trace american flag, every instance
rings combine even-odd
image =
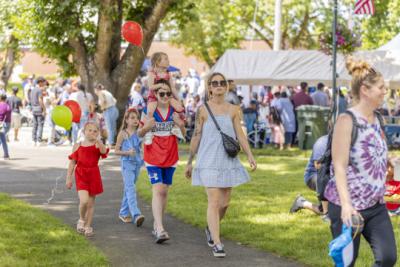
[[[357,0],[355,6],[355,14],[369,14],[373,15],[375,11],[374,5],[374,1],[372,0]]]

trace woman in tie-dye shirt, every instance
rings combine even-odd
[[[333,165],[332,178],[325,189],[325,196],[329,202],[328,212],[331,220],[331,230],[334,238],[340,235],[342,230],[342,224],[352,225],[352,215],[361,215],[364,220],[364,226],[361,233],[372,248],[375,260],[374,266],[394,266],[397,259],[397,252],[393,229],[383,198],[385,191],[385,185],[387,161],[387,147],[379,120],[373,112],[382,105],[384,97],[387,92],[382,75],[365,62],[356,61],[349,59],[346,65],[352,77],[352,93],[356,103],[350,110],[357,120],[357,138],[353,146],[351,143],[351,137],[353,122],[351,114],[342,114],[337,120],[333,134],[332,149],[332,159]],[[360,235],[357,235],[354,240],[354,253],[353,260],[350,266],[354,265],[358,254]]]

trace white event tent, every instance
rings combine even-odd
[[[237,84],[250,85],[297,85],[304,80],[311,85],[316,85],[319,81],[329,86],[332,84],[332,72],[331,57],[319,51],[309,50],[253,51],[232,49],[226,51],[224,54],[212,68],[210,72],[221,72],[229,79],[235,80]],[[392,51],[365,51],[355,53],[354,57],[366,60],[372,64],[376,69],[382,73],[388,85],[392,88],[400,88],[400,58],[395,58],[396,53]],[[345,59],[342,55],[338,55],[337,64],[337,71],[338,75],[337,80],[337,85],[348,85],[351,79],[345,67]]]

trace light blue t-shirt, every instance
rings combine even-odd
[[[280,98],[277,107],[280,113],[283,125],[284,125],[285,132],[292,133],[296,132],[296,123],[293,105],[289,99],[289,98],[284,97],[286,98]]]
[[[327,146],[328,139],[328,135],[324,135],[319,138],[314,144],[312,153],[308,163],[307,164],[304,175],[304,182],[307,184],[310,179],[317,174],[317,170],[314,165],[314,161],[320,160],[326,150]]]
[[[313,102],[314,105],[316,105],[324,107],[329,107],[329,101],[328,96],[325,92],[318,90],[316,92],[311,95]]]

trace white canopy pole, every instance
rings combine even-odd
[[[276,51],[280,50],[281,48],[281,30],[282,10],[282,0],[275,0],[275,20],[274,33],[274,37],[273,50]]]

